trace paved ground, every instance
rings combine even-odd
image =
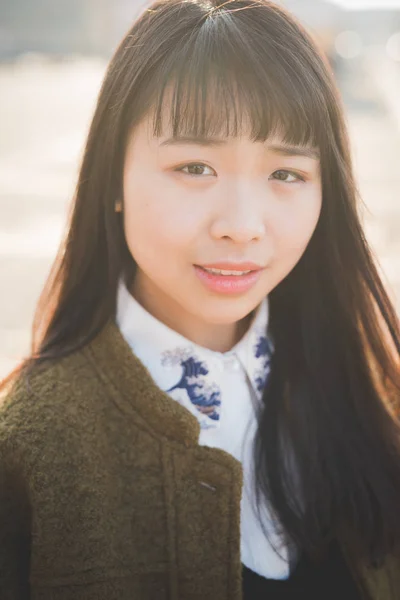
[[[30,346],[30,326],[35,305],[49,269],[61,236],[76,178],[79,160],[91,114],[105,65],[97,60],[59,63],[29,62],[15,66],[6,65],[0,68],[0,113],[2,117],[2,134],[0,138],[0,280],[2,284],[0,302],[0,377],[6,373]]]
[[[388,88],[383,77],[383,62],[372,64],[368,62],[365,70],[347,74],[342,83],[343,94],[347,107],[354,160],[361,197],[365,205],[364,212],[366,233],[382,270],[382,274],[398,311],[400,311],[400,111],[394,97],[400,95],[400,77],[396,88]],[[393,110],[396,105],[397,111]]]
[[[31,322],[35,305],[58,245],[75,181],[81,152],[90,117],[105,65],[97,61],[66,62],[62,64],[30,62],[14,66],[0,65],[0,113],[2,117],[0,144],[0,276],[1,286],[0,307],[0,377],[8,372],[29,347]],[[399,167],[400,145],[400,122],[393,113],[390,100],[394,92],[381,85],[379,70],[365,72],[356,64],[357,68],[341,75],[341,85],[347,108],[357,174],[362,195],[367,205],[366,222],[368,236],[378,256],[389,285],[400,300],[400,171]]]

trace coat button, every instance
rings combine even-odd
[[[201,486],[206,488],[214,492],[216,491],[216,487],[208,483],[203,481],[199,481],[199,483]]]

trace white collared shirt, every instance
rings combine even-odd
[[[288,554],[279,537],[274,532],[273,522],[269,520],[266,506],[262,507],[263,521],[280,555],[275,552],[261,528],[255,507],[253,464],[253,443],[257,427],[257,416],[261,403],[262,392],[268,375],[272,346],[266,335],[269,314],[267,297],[258,307],[247,332],[229,352],[221,353],[199,346],[168,327],[145,310],[129,292],[121,279],[118,287],[116,321],[123,336],[135,354],[148,370],[158,387],[188,409],[199,421],[201,426],[199,444],[219,448],[228,452],[243,464],[243,486],[241,504],[241,559],[244,565],[264,577],[274,579],[286,579],[289,575]]]

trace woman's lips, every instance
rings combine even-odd
[[[250,270],[255,271],[263,268],[258,264],[249,261],[245,262],[221,261],[220,262],[207,264],[195,265],[204,268],[211,268],[224,270],[245,271]]]
[[[194,265],[196,275],[205,286],[211,291],[223,294],[237,294],[247,292],[258,280],[264,270],[253,263],[230,264],[226,263],[219,263],[217,264],[202,266]],[[205,268],[211,268],[224,270],[241,272],[250,270],[250,272],[242,275],[226,275],[208,272]]]

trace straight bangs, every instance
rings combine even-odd
[[[175,137],[185,136],[199,138],[248,136],[252,141],[265,141],[276,136],[285,143],[303,147],[319,148],[324,142],[329,126],[329,117],[324,102],[318,102],[318,93],[310,81],[309,66],[295,68],[293,59],[281,48],[277,48],[264,36],[254,35],[254,22],[251,29],[236,16],[225,11],[207,19],[200,27],[170,49],[168,57],[158,64],[152,74],[141,102],[141,106],[152,106],[154,137],[161,137],[167,133]],[[149,92],[149,86],[153,86],[153,93]]]

